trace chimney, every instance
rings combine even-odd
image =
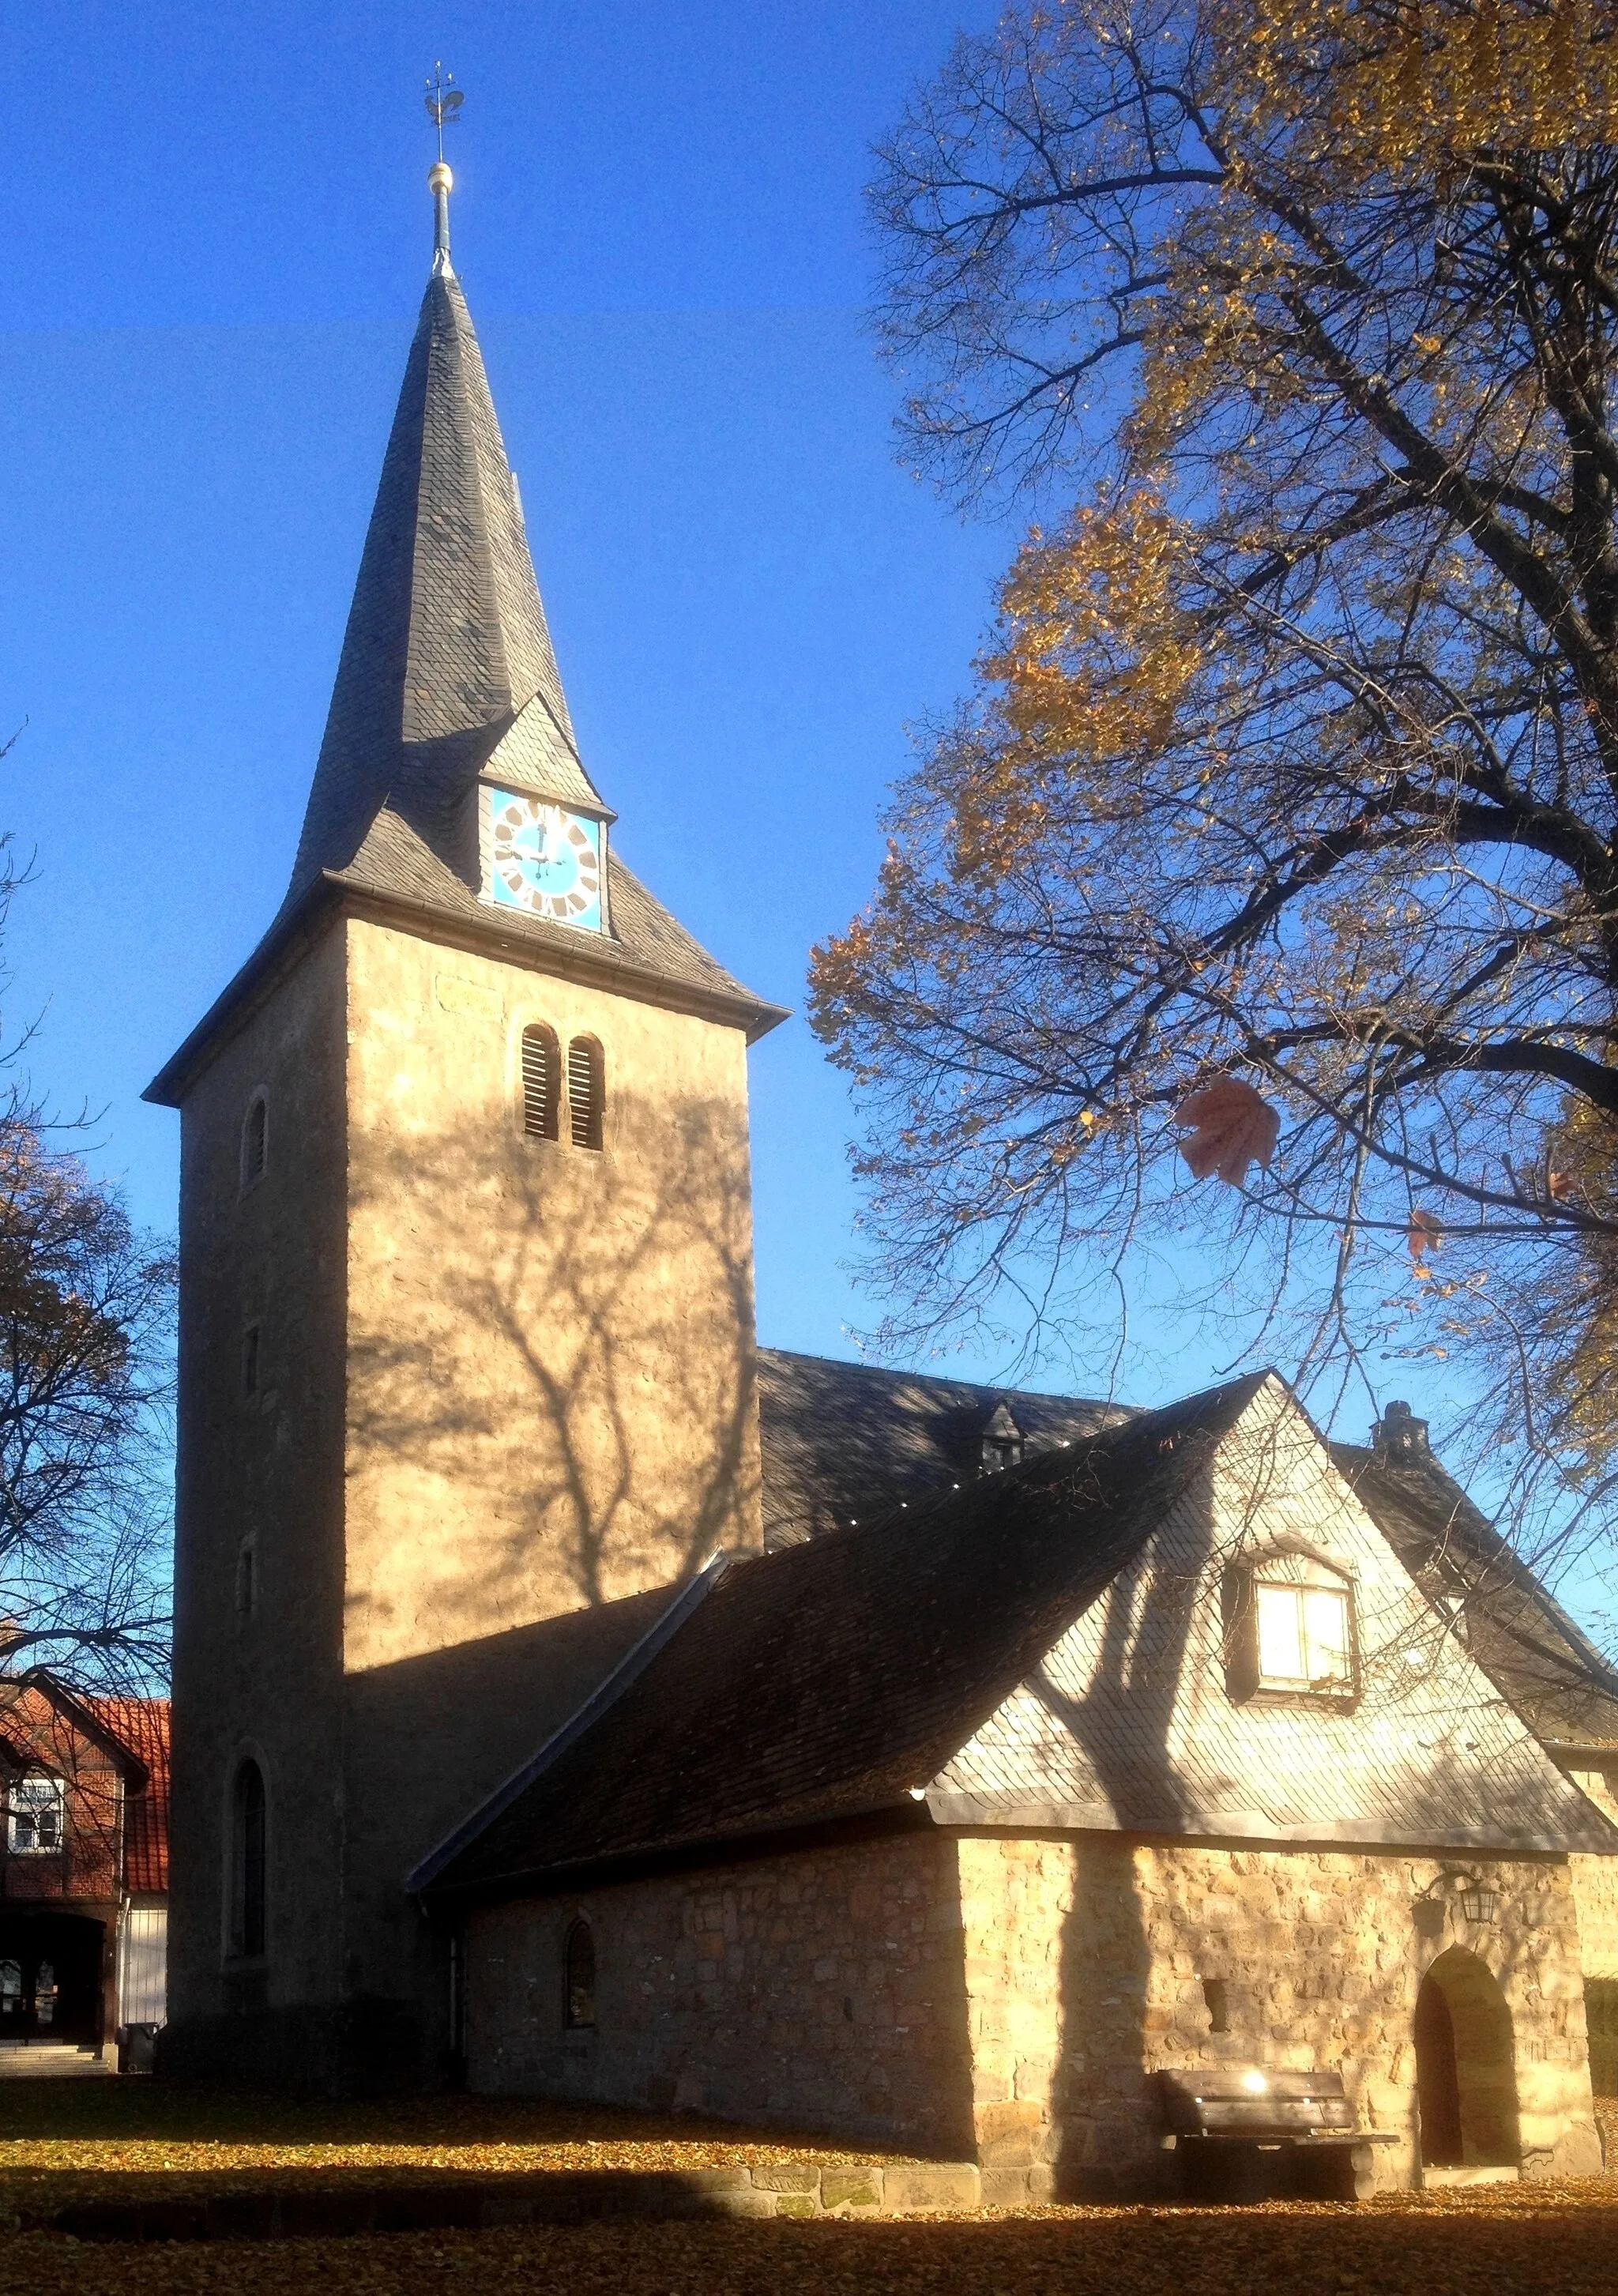
[[[1393,1464],[1417,1464],[1431,1459],[1428,1422],[1415,1416],[1408,1400],[1391,1401],[1372,1430],[1372,1448],[1377,1456]]]

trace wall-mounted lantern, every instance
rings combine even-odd
[[[1499,1923],[1502,1902],[1500,1892],[1474,1873],[1444,1869],[1417,1896],[1415,1910],[1418,1931],[1435,1934],[1441,1931],[1443,1906],[1447,1897],[1469,1925],[1493,1925]]]
[[[1462,1885],[1458,1893],[1462,1914],[1468,1923],[1479,1924],[1493,1924],[1499,1922],[1501,1905],[1500,1893],[1474,1875],[1458,1877]]]

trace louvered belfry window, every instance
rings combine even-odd
[[[604,1070],[602,1046],[592,1037],[576,1037],[570,1044],[568,1050],[568,1084],[571,1136],[573,1146],[595,1151],[602,1149],[604,1094]]]
[[[558,1137],[559,1070],[559,1047],[555,1033],[544,1023],[533,1023],[524,1029],[521,1045],[523,1131],[530,1136],[554,1140]]]

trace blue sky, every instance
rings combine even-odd
[[[245,955],[279,901],[294,845],[384,439],[431,250],[423,76],[440,55],[469,92],[453,135],[456,248],[527,510],[564,676],[593,772],[620,813],[620,849],[695,932],[752,986],[797,1008],[809,943],[852,913],[873,879],[880,793],[906,761],[906,726],[959,689],[1011,534],[964,527],[892,459],[890,383],[875,365],[861,312],[871,275],[858,197],[870,142],[945,50],[957,13],[917,0],[792,7],[280,6],[4,10],[12,78],[12,285],[0,353],[10,513],[0,527],[0,732],[29,721],[5,767],[0,814],[37,870],[12,919],[8,1026],[42,1016],[31,1071],[60,1106],[97,1111],[96,1156],[153,1226],[173,1222],[177,1124],[137,1095]],[[761,1328],[779,1343],[846,1351],[850,1218],[843,1090],[798,1021],[755,1055]]]
[[[620,814],[620,849],[693,931],[752,987],[801,1009],[808,948],[866,898],[879,855],[878,808],[908,757],[908,730],[959,693],[1016,529],[963,522],[894,459],[892,381],[876,365],[864,314],[875,268],[859,203],[871,147],[963,24],[993,13],[962,0],[817,0],[817,5],[358,5],[119,6],[85,0],[70,8],[2,7],[12,86],[6,172],[10,291],[0,348],[8,514],[0,526],[0,734],[28,719],[0,781],[0,817],[37,866],[11,927],[7,1029],[39,1019],[30,1071],[57,1107],[95,1111],[93,1155],[154,1227],[174,1221],[178,1125],[138,1094],[252,947],[284,890],[390,417],[431,253],[423,78],[440,56],[469,94],[453,135],[456,249],[522,495],[563,674],[592,774]],[[753,1070],[760,1334],[768,1342],[844,1355],[872,1308],[856,1290],[847,1097],[800,1020],[758,1048]],[[1220,1365],[1164,1316],[1125,1391],[1144,1401],[1187,1390]],[[969,1351],[939,1366],[992,1378],[1003,1365]]]

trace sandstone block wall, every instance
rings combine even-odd
[[[983,2200],[1145,2196],[1174,2185],[1151,2080],[1155,2070],[1224,2061],[1341,2070],[1363,2128],[1395,2136],[1370,2155],[1380,2185],[1406,2187],[1417,2180],[1414,2012],[1422,1976],[1434,1965],[1453,2000],[1463,2082],[1479,2085],[1481,2128],[1505,2079],[1524,2174],[1590,2173],[1601,2165],[1591,2107],[1575,1911],[1565,1863],[1468,1861],[1501,1895],[1498,1924],[1467,1925],[1440,1877],[1461,1861],[1343,1851],[1142,1845],[1100,1833],[1041,1838],[942,1832],[819,1849],[478,1912],[468,1925],[468,2050],[473,2087],[629,2103],[890,2141],[979,2164]],[[590,1921],[597,1962],[596,2026],[563,2026],[563,1939],[579,1915]],[[1470,2067],[1466,2000],[1499,1988],[1512,2020],[1510,2062]]]
[[[939,1834],[809,1850],[692,1874],[658,1877],[568,1898],[513,1904],[476,1914],[468,1926],[468,2059],[472,2086],[480,2090],[628,2103],[895,2141],[908,2148],[962,2160],[971,2156],[970,2076],[954,1843]],[[563,1947],[568,1925],[582,1912],[592,1924],[597,1966],[597,2026],[569,2031],[563,2024]]]
[[[1600,2165],[1591,2110],[1577,1926],[1565,1864],[1461,1860],[1501,1892],[1498,1926],[1460,1922],[1450,1891],[1437,1904],[1417,1902],[1445,1868],[1432,1858],[1348,1852],[1141,1846],[1096,1834],[1059,1839],[963,1838],[959,1856],[975,2129],[984,2170],[1032,2168],[1035,2185],[1101,2197],[1148,2190],[1165,2172],[1149,2078],[1157,2070],[1229,2059],[1297,2068],[1339,2067],[1366,2128],[1395,2132],[1400,2143],[1376,2148],[1377,2180],[1392,2187],[1417,2181],[1414,2012],[1422,1974],[1452,1948],[1477,1956],[1499,1983],[1512,2014],[1522,2163],[1526,2174],[1588,2173]],[[1228,2029],[1218,2032],[1212,1997]]]

